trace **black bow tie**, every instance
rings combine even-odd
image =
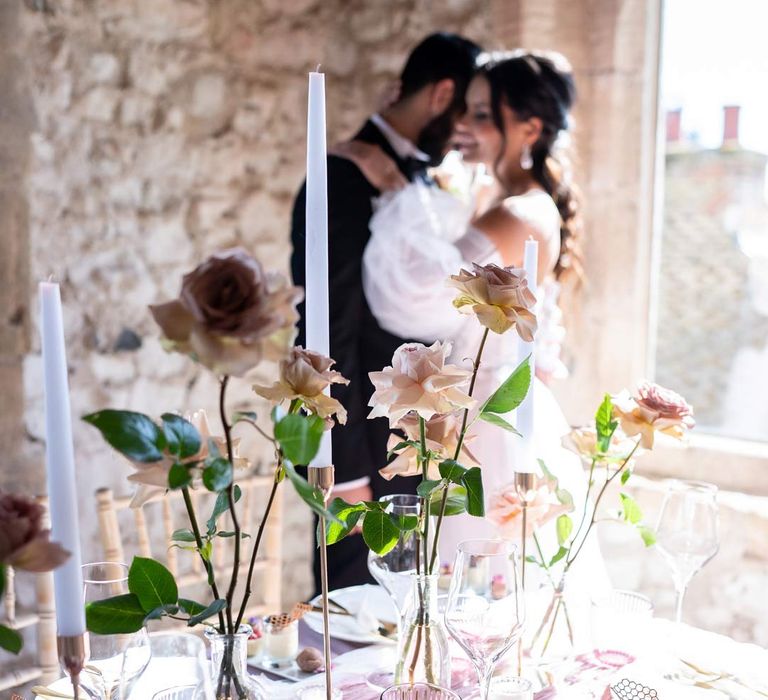
[[[426,174],[426,171],[428,164],[422,160],[412,157],[408,157],[402,160],[404,173],[409,180],[413,180]]]

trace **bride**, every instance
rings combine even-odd
[[[398,335],[430,343],[437,339],[453,341],[452,362],[466,366],[476,353],[482,330],[474,318],[457,313],[451,304],[455,295],[444,280],[473,263],[521,267],[526,239],[538,240],[538,305],[539,331],[536,337],[537,374],[548,378],[563,371],[557,356],[561,330],[557,302],[559,284],[581,278],[578,203],[569,182],[567,162],[561,152],[568,135],[569,111],[575,95],[572,73],[564,57],[549,53],[517,53],[491,56],[478,71],[466,94],[467,111],[457,128],[457,139],[464,162],[484,166],[486,177],[469,201],[445,190],[418,181],[382,196],[370,224],[371,236],[362,262],[366,299],[381,326]],[[577,513],[586,496],[586,481],[578,458],[561,447],[561,439],[570,429],[552,393],[539,378],[531,387],[535,395],[534,442],[536,454],[574,498]],[[517,436],[478,420],[473,427],[474,438],[468,446],[482,467],[488,511],[495,492],[512,480],[515,469]],[[481,403],[513,370],[519,358],[514,333],[489,336],[473,395]],[[457,543],[466,538],[498,535],[497,526],[489,520],[457,515],[444,521],[440,549],[442,561],[450,561]],[[353,160],[377,188],[383,186],[392,170],[385,154],[372,151],[375,147],[353,144],[339,152]],[[572,570],[572,581],[581,569],[589,587],[607,580],[596,543],[590,543]],[[553,553],[557,548],[553,527],[543,538]]]

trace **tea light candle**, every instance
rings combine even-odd
[[[292,663],[299,651],[299,630],[298,619],[285,624],[276,625],[267,619],[264,626],[264,654],[270,663],[277,665],[286,665]]]

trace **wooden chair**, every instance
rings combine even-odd
[[[206,573],[198,555],[171,545],[171,535],[178,528],[190,529],[181,493],[177,491],[158,496],[140,508],[130,509],[131,496],[116,498],[111,489],[101,488],[96,491],[100,536],[105,560],[130,564],[133,555],[155,558],[163,562],[174,575],[183,595],[190,597],[189,590],[200,591],[200,603],[210,599]],[[260,547],[259,557],[254,568],[253,592],[245,617],[281,612],[282,532],[282,485],[278,489]],[[237,505],[241,529],[251,536],[242,540],[238,592],[234,600],[239,601],[249,564],[251,549],[272,483],[273,476],[255,474],[237,481],[243,493]],[[228,585],[235,538],[215,538],[213,559],[218,576],[217,581],[222,597]],[[190,492],[201,530],[205,530],[205,524],[213,508],[216,495],[199,488]],[[229,513],[219,518],[219,530],[232,529]],[[134,528],[133,539],[128,535],[127,524],[132,522]]]
[[[15,571],[10,567],[6,567],[6,585],[3,597],[3,613],[0,622],[13,629],[20,630],[36,627],[37,643],[36,657],[38,662],[34,665],[27,664],[5,670],[0,676],[0,691],[12,689],[34,681],[47,685],[60,676],[57,651],[53,576],[52,572],[37,574],[22,573],[25,578],[34,579],[35,585],[36,611],[17,610],[15,582]],[[49,527],[47,505],[47,498],[39,496],[38,501],[45,510],[45,527]],[[5,654],[4,665],[8,658]]]

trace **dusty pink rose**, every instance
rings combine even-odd
[[[0,564],[12,566],[16,569],[37,572],[49,571],[58,567],[69,557],[69,553],[58,544],[49,541],[50,530],[42,529],[43,508],[36,502],[20,495],[0,491]]]
[[[368,405],[372,407],[369,418],[388,417],[391,426],[395,426],[408,412],[413,411],[428,421],[435,415],[450,413],[457,409],[471,407],[476,402],[462,389],[470,382],[471,372],[444,362],[451,349],[451,343],[436,342],[429,348],[419,343],[407,343],[400,346],[394,353],[391,366],[368,374],[375,388]]]
[[[689,430],[695,426],[692,407],[686,402],[684,398],[675,392],[650,382],[644,382],[633,397],[626,391],[612,398],[614,409],[614,416],[619,419],[622,431],[628,436],[640,435],[640,446],[648,450],[653,447],[655,432],[660,432],[681,440]]]
[[[155,462],[142,462],[130,460],[136,471],[127,477],[129,481],[138,484],[138,488],[134,494],[130,504],[131,508],[139,508],[149,501],[166,493],[168,489],[168,479],[170,470],[174,463],[179,460],[166,450],[162,459]],[[201,448],[196,454],[182,460],[183,465],[204,461],[209,455],[209,440],[212,440],[221,455],[227,457],[226,439],[222,436],[212,436],[206,413],[201,409],[186,417],[195,427],[200,435],[201,443]],[[235,437],[232,442],[233,446],[233,468],[238,469],[247,468],[249,464],[248,460],[239,456],[238,451],[240,439]]]
[[[529,288],[524,269],[505,268],[492,264],[481,266],[473,263],[473,272],[462,269],[458,275],[452,275],[448,284],[458,289],[460,293],[453,303],[462,313],[474,313],[483,326],[498,334],[502,334],[514,327],[523,340],[531,342],[537,327],[537,322],[533,310],[536,300]]]
[[[269,387],[254,385],[253,389],[259,395],[277,404],[287,400],[300,399],[309,410],[323,418],[329,418],[335,415],[340,424],[346,423],[346,411],[339,401],[323,393],[331,383],[349,384],[349,380],[345,379],[340,373],[331,369],[335,361],[318,353],[298,347],[294,347],[289,350],[288,357],[280,362],[280,379]]]
[[[438,462],[443,459],[454,459],[460,425],[460,417],[455,413],[437,415],[427,421],[425,426],[426,444],[427,449],[439,455],[439,460],[430,460],[428,479],[439,479]],[[395,476],[415,476],[422,473],[418,458],[418,450],[412,446],[408,446],[397,453],[396,457],[385,467],[379,470],[380,475],[389,481]],[[407,440],[416,440],[420,438],[418,415],[410,413],[400,420],[397,427],[403,430]],[[461,449],[458,460],[465,467],[479,466],[478,461],[467,447],[467,443],[471,443],[474,436],[466,436]],[[387,446],[389,451],[404,440],[400,437],[391,433]]]
[[[295,306],[304,295],[301,289],[287,284],[280,276],[266,274],[259,263],[241,248],[233,248],[213,255],[191,272],[184,276],[179,299],[149,307],[164,336],[164,343],[167,349],[187,354],[216,373],[241,376],[254,367],[264,358],[281,359],[295,336],[294,326],[298,318]]]
[[[559,503],[556,494],[556,481],[536,476],[535,488],[526,494],[529,505],[527,511],[525,536],[529,537],[536,530],[560,515],[574,510],[572,505]],[[498,526],[501,535],[507,539],[519,540],[522,532],[522,504],[520,496],[514,482],[506,485],[491,496],[487,516],[493,522]]]

